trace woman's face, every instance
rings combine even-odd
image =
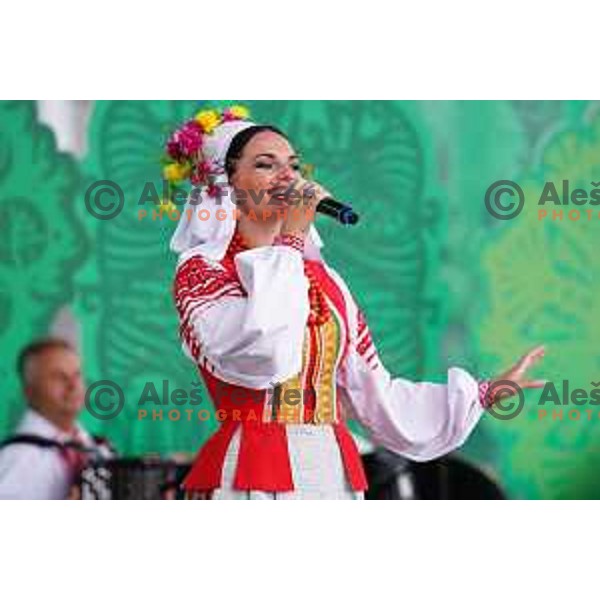
[[[290,205],[293,198],[283,196],[283,192],[290,189],[292,185],[300,180],[300,161],[293,148],[285,138],[275,132],[263,131],[253,136],[244,148],[241,157],[235,162],[231,183],[238,192],[236,193],[238,208],[247,214],[251,209],[258,218],[268,219],[269,210],[274,218]]]

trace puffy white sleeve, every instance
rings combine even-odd
[[[457,367],[450,368],[447,373],[447,383],[417,382],[398,377],[392,377],[380,360],[363,314],[340,276],[330,269],[345,297],[350,331],[349,350],[338,372],[338,386],[342,401],[351,415],[367,429],[374,442],[415,461],[427,461],[445,455],[463,444],[480,419],[484,411],[479,398],[479,382],[464,369]]]
[[[218,263],[199,256],[192,256],[178,266],[175,284],[175,300],[180,319],[180,331],[185,351],[190,357],[207,368],[224,381],[254,389],[265,389],[298,373],[301,369],[304,332],[309,313],[308,282],[304,272],[302,252],[290,246],[276,245],[239,252],[235,257],[235,269],[228,269]]]

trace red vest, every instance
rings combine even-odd
[[[220,487],[225,454],[236,428],[241,427],[241,435],[237,465],[233,485],[238,490],[294,491],[294,485],[288,449],[285,423],[273,421],[265,422],[260,420],[269,399],[264,390],[253,390],[222,382],[209,373],[204,367],[201,371],[217,410],[217,416],[221,423],[217,432],[204,444],[183,484],[187,491],[207,491]],[[357,491],[368,489],[360,455],[351,434],[343,422],[331,423],[335,433],[348,479],[352,488]]]

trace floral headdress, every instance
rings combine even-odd
[[[193,186],[207,186],[207,192],[209,196],[214,197],[218,195],[218,188],[214,181],[215,177],[224,173],[224,166],[223,162],[210,154],[216,154],[206,151],[207,142],[211,142],[211,138],[216,129],[222,124],[249,120],[250,114],[246,107],[239,105],[233,105],[220,111],[215,109],[203,110],[197,113],[193,119],[187,121],[170,135],[165,147],[165,155],[162,160],[163,166],[163,176],[169,185],[169,200],[176,192],[183,191],[179,184],[188,179]]]
[[[210,109],[201,111],[171,134],[166,143],[163,164],[163,175],[169,186],[169,198],[162,206],[162,210],[170,211],[177,208],[171,200],[176,192],[186,193],[181,186],[188,179],[200,194],[189,193],[170,243],[170,247],[183,260],[196,253],[215,260],[222,258],[235,230],[235,222],[233,218],[218,219],[218,215],[211,213],[209,219],[188,217],[188,213],[194,213],[202,203],[202,208],[213,205],[216,197],[220,206],[229,217],[237,207],[233,201],[234,192],[226,174],[225,161],[230,144],[238,133],[257,124],[250,120],[249,109],[240,105],[234,105],[222,110]],[[308,254],[317,260],[322,243],[313,223],[309,231]]]

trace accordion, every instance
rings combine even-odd
[[[180,489],[180,484],[189,469],[190,465],[157,458],[116,458],[89,462],[81,471],[78,482],[79,498],[83,500],[136,500],[183,499],[183,493]]]

